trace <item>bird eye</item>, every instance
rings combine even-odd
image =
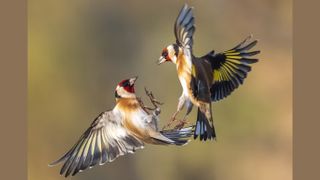
[[[168,54],[168,52],[169,51],[166,50],[162,51],[162,57],[163,57],[167,58]]]
[[[168,52],[166,51],[165,50],[162,54],[163,57],[167,57],[168,56]]]

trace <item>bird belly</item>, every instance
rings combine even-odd
[[[181,77],[179,77],[179,80],[183,90],[183,94],[188,97],[189,95],[188,96],[189,87],[187,82],[185,78]]]
[[[124,126],[133,134],[141,140],[144,140],[149,138],[149,135],[147,129],[148,127],[147,122],[148,114],[146,113],[141,109],[141,110],[134,112],[131,113],[130,116],[125,119]]]
[[[182,87],[183,91],[183,95],[187,97],[194,105],[198,106],[199,104],[197,101],[196,97],[194,97],[192,88],[191,87],[192,69],[192,62],[190,62],[189,58],[183,55],[182,55],[178,57],[180,58],[179,59],[176,65],[178,75],[180,83]]]
[[[146,127],[146,118],[148,117],[147,112],[146,114],[143,110],[139,110],[138,112],[133,113],[132,117],[132,121],[134,125],[138,128],[142,128],[142,129]]]

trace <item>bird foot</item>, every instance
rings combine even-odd
[[[173,115],[167,124],[163,126],[162,130],[164,130],[172,125],[173,122],[176,121],[175,115],[174,117]]]
[[[178,124],[173,128],[178,130],[182,129],[185,125],[189,124],[189,121],[185,119],[181,120],[180,120]]]

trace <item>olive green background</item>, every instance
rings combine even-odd
[[[59,157],[74,143],[98,113],[114,106],[114,89],[119,80],[136,75],[140,76],[137,82],[137,95],[143,95],[144,85],[152,90],[156,96],[164,102],[161,117],[163,124],[175,110],[181,91],[174,66],[170,63],[158,67],[155,63],[164,47],[174,41],[173,30],[173,23],[183,3],[182,1],[132,1],[128,2],[112,1],[48,1],[30,0],[28,5],[29,71],[28,80],[29,84],[28,91],[28,173],[29,179],[63,179],[58,175],[59,167],[48,168],[47,164]],[[194,140],[186,147],[162,147],[150,145],[133,155],[121,157],[112,163],[89,170],[79,174],[74,179],[211,179],[243,179],[247,180],[254,179],[292,179],[292,2],[287,0],[277,1],[229,0],[231,1],[189,1],[194,8],[197,28],[194,44],[194,53],[199,56],[213,49],[220,51],[231,48],[251,33],[260,40],[257,46],[262,52],[259,56],[260,62],[255,64],[244,85],[225,100],[214,104],[214,118],[218,135],[218,141],[203,143]],[[195,120],[195,110],[190,117],[190,121]]]

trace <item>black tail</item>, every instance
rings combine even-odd
[[[200,141],[204,140],[205,142],[207,139],[212,140],[216,138],[215,128],[214,130],[213,122],[211,127],[210,124],[206,117],[204,113],[201,112],[199,108],[198,109],[197,120],[195,129],[194,134],[194,138],[195,140],[198,136],[200,137]]]
[[[175,145],[184,145],[189,142],[188,138],[191,137],[194,131],[194,126],[190,126],[190,127],[183,128],[179,130],[174,129],[168,130],[166,130],[160,131],[161,134],[167,138],[173,140]]]

